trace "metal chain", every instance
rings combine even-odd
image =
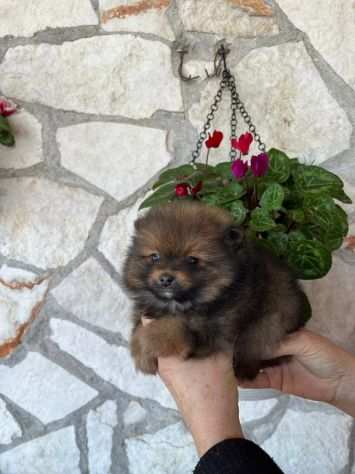
[[[237,112],[238,110],[244,120],[258,145],[259,151],[265,151],[266,147],[259,134],[258,134],[250,116],[247,112],[244,105],[239,96],[236,89],[235,78],[226,67],[224,67],[222,79],[214,100],[207,115],[205,123],[202,130],[199,135],[195,150],[192,153],[192,157],[191,162],[194,163],[199,158],[204,140],[207,138],[207,133],[211,126],[211,123],[215,116],[215,112],[217,111],[225,89],[229,90],[231,94],[231,127],[230,144],[232,139],[237,138],[236,134],[237,124]],[[231,146],[229,154],[231,161],[235,160],[238,151]]]
[[[212,120],[214,119],[215,113],[218,109],[219,103],[221,102],[224,90],[227,86],[227,81],[224,79],[221,80],[220,86],[216,94],[214,101],[211,106],[208,114],[207,115],[205,123],[202,130],[199,135],[199,138],[197,142],[195,150],[192,153],[192,158],[191,162],[193,163],[199,158],[202,146],[204,141],[207,137],[207,133],[210,128]]]

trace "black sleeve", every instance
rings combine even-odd
[[[282,474],[282,472],[270,457],[258,446],[249,440],[243,439],[229,439],[221,442],[209,449],[202,457],[194,470],[194,474]]]

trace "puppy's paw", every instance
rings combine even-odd
[[[134,360],[136,369],[144,373],[149,374],[156,374],[158,367],[158,363],[157,359],[159,355],[156,342],[151,336],[151,332],[148,325],[146,328],[141,325],[136,328],[131,337],[130,346],[131,354]]]
[[[137,371],[140,371],[146,374],[155,375],[157,375],[156,374],[158,370],[158,362],[157,358],[150,357],[144,356],[146,355],[142,355],[140,356],[136,356],[134,357],[135,367]]]

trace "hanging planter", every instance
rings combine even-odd
[[[232,214],[237,224],[243,226],[249,238],[256,239],[286,261],[299,279],[315,279],[323,277],[330,270],[332,262],[332,252],[339,248],[348,232],[348,222],[346,213],[336,202],[351,203],[351,199],[345,194],[343,181],[334,174],[320,167],[302,163],[296,158],[290,158],[282,151],[273,148],[267,151],[259,135],[236,90],[235,79],[226,66],[225,50],[222,45],[218,52],[224,65],[221,83],[194,151],[190,163],[163,172],[153,186],[154,192],[141,204],[140,209],[150,207],[177,200],[198,200],[204,203],[226,209]],[[212,166],[207,162],[212,148],[218,148],[224,138],[222,132],[217,130],[209,132],[214,115],[226,89],[231,93],[231,127],[229,161]],[[237,119],[238,112],[249,129],[243,134],[236,137]],[[206,156],[205,163],[197,163],[204,143],[206,148]],[[250,156],[249,150],[253,142],[257,145],[260,153]]]

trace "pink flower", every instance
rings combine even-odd
[[[209,148],[218,148],[223,138],[223,134],[221,131],[215,130],[212,135],[209,133],[209,137],[205,142],[206,147]]]
[[[248,154],[250,146],[253,140],[253,136],[251,133],[247,132],[248,133],[243,134],[239,137],[239,141],[238,139],[233,139],[231,140],[231,144],[234,149],[237,149],[244,155]]]
[[[240,159],[236,159],[232,164],[231,169],[232,173],[235,177],[238,180],[244,177],[248,170],[248,164],[247,162]]]
[[[267,173],[269,166],[269,159],[268,155],[264,152],[256,156],[252,156],[251,161],[251,167],[253,174],[255,177],[259,177],[263,176]]]
[[[190,191],[190,185],[187,183],[179,183],[181,184],[177,184],[175,188],[175,192],[176,196],[180,197],[184,197],[188,195]]]
[[[17,108],[17,105],[4,97],[0,97],[0,115],[4,117],[7,117],[11,115],[16,112]]]

